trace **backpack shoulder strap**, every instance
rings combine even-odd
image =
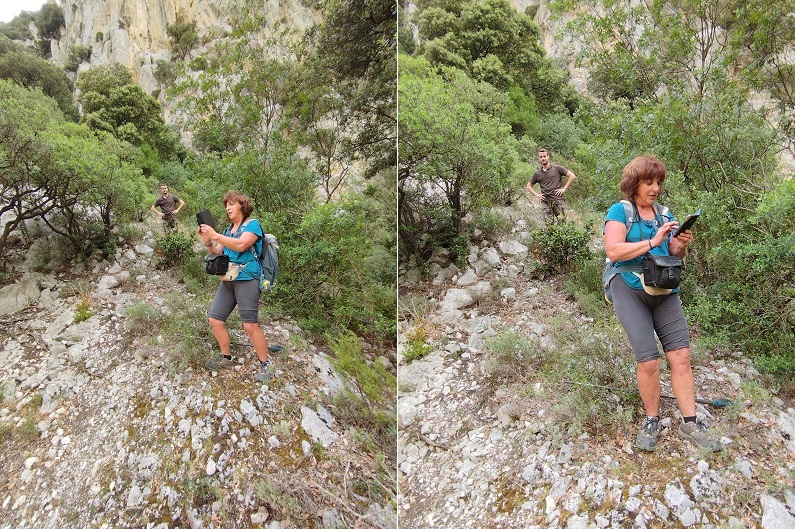
[[[639,222],[639,214],[636,205],[632,202],[628,200],[621,200],[620,202],[624,208],[625,215],[627,227],[630,228],[632,224]]]
[[[263,235],[257,235],[258,241],[263,239],[264,233],[261,223],[256,219],[249,218],[241,224],[240,229],[241,229],[254,220],[260,227],[260,231]],[[260,255],[257,254],[256,249],[256,242],[249,248],[251,252],[254,256],[256,260],[260,260]],[[264,253],[264,243],[263,245],[263,249],[262,253]]]

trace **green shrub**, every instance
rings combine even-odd
[[[208,61],[206,56],[202,55],[191,60],[189,64],[189,69],[192,71],[202,71],[207,69],[209,65]]]
[[[140,240],[143,235],[143,229],[138,225],[130,223],[126,223],[118,227],[118,234],[121,240],[129,243]]]
[[[341,422],[354,426],[357,431],[357,439],[363,449],[376,455],[376,459],[380,461],[379,472],[389,481],[395,465],[397,422],[395,405],[396,377],[385,368],[379,361],[366,358],[362,350],[361,339],[351,332],[342,332],[328,340],[335,355],[334,365],[337,371],[347,378],[349,382],[346,390],[335,395],[336,413]],[[379,498],[384,499],[391,498],[393,492],[387,487],[378,491]]]
[[[10,40],[19,40],[21,41],[33,39],[33,36],[29,29],[30,23],[35,21],[36,15],[35,13],[23,11],[9,22],[5,23],[0,23],[0,34],[7,36]]]
[[[163,317],[158,311],[147,304],[143,303],[138,303],[127,309],[127,316],[125,322],[125,326],[126,330],[139,336],[151,334],[161,328],[163,323]]]
[[[574,297],[580,310],[588,316],[597,320],[604,320],[614,317],[614,309],[605,301],[602,279],[605,263],[604,253],[593,254],[590,259],[584,259],[575,264],[570,273],[564,278],[564,289]]]
[[[284,516],[298,518],[303,514],[303,510],[288,485],[276,479],[268,477],[263,477],[256,485],[254,493],[256,498],[267,504],[272,508]]]
[[[200,507],[211,504],[221,498],[221,494],[217,481],[207,476],[202,476],[194,479],[186,475],[181,482],[183,489],[191,507]]]
[[[81,296],[81,298],[76,305],[74,319],[74,323],[79,323],[86,320],[90,318],[92,314],[90,308],[91,308],[90,299],[86,296]]]
[[[190,257],[194,255],[192,250],[194,239],[177,231],[174,231],[156,239],[156,252],[158,259],[157,264],[158,268],[166,269],[181,265]]]
[[[509,232],[512,225],[512,220],[509,215],[496,208],[492,208],[478,212],[475,222],[475,226],[489,234],[500,234]]]
[[[411,363],[412,361],[420,359],[426,356],[433,351],[433,346],[427,343],[428,335],[422,325],[417,325],[408,332],[406,337],[408,341],[407,348],[403,351],[402,358],[405,363]]]
[[[754,243],[728,238],[708,250],[705,261],[709,265],[687,267],[693,272],[686,277],[686,287],[681,290],[686,311],[714,347],[721,347],[727,350],[742,350],[754,359],[760,371],[785,377],[795,371],[795,287],[795,235],[784,236],[756,235]]]
[[[70,47],[68,57],[64,67],[67,71],[76,72],[82,62],[87,61],[90,59],[92,51],[91,47],[78,44]]]
[[[43,396],[41,393],[38,393],[34,394],[30,401],[29,405],[34,411],[38,411],[41,407],[43,402]]]
[[[39,438],[39,433],[35,425],[35,418],[32,416],[26,416],[22,422],[14,431],[15,436],[22,441],[27,443],[31,443]]]
[[[166,31],[171,40],[172,48],[171,50],[179,60],[184,60],[194,46],[198,44],[200,40],[197,31],[197,23],[194,21],[187,22],[182,19],[181,15],[178,15],[177,19],[174,23],[167,25]]]
[[[203,254],[199,254],[185,260],[178,270],[179,277],[190,293],[201,296],[205,296],[209,293],[214,293],[218,286],[219,281],[216,276],[208,275],[205,270],[204,259]]]
[[[169,61],[161,59],[157,61],[154,73],[155,78],[159,83],[167,85],[171,84],[177,78],[178,72],[178,67],[173,63]]]
[[[339,371],[355,381],[358,389],[372,404],[391,405],[394,396],[395,378],[379,361],[369,361],[364,357],[360,338],[351,332],[345,331],[329,338],[329,343],[335,355],[334,365]]]
[[[532,241],[532,251],[540,262],[545,275],[552,275],[569,272],[577,264],[591,257],[591,252],[588,246],[592,238],[592,228],[589,223],[583,230],[579,230],[572,222],[562,221],[548,225],[543,229],[535,230],[531,233]]]
[[[40,10],[35,21],[36,26],[42,39],[49,40],[58,38],[60,28],[63,27],[65,22],[62,8],[56,4],[44,4]]]
[[[484,365],[484,372],[492,384],[508,384],[514,382],[528,382],[533,371],[538,370],[542,367],[546,356],[543,351],[537,338],[528,337],[514,330],[498,333],[499,334],[486,340],[486,347]]]
[[[181,369],[191,366],[195,367],[200,366],[202,362],[210,357],[212,351],[217,348],[217,343],[210,329],[207,319],[207,311],[211,302],[210,295],[214,294],[215,288],[199,296],[187,296],[176,294],[169,296],[167,303],[169,314],[163,323],[161,327],[164,334],[175,338],[175,345],[170,349],[167,361],[170,368]],[[227,322],[230,329],[240,326],[238,312],[234,310]]]
[[[381,205],[369,198],[357,198],[335,203],[330,203],[318,207],[304,217],[294,233],[281,238],[280,268],[285,271],[279,278],[275,289],[268,301],[280,303],[289,310],[299,322],[314,332],[335,329],[348,329],[360,334],[374,334],[378,328],[392,334],[376,335],[377,339],[394,340],[394,328],[385,322],[396,320],[395,283],[396,278],[394,218],[388,220]]]

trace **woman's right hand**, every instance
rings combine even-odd
[[[663,244],[670,234],[676,229],[677,225],[676,221],[671,221],[663,224],[652,239],[651,239],[653,247],[658,247]]]
[[[209,226],[203,224],[198,227],[197,232],[201,239],[204,245],[208,245],[211,241],[211,235],[207,229],[213,229]]]

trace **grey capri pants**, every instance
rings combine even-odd
[[[660,355],[655,338],[655,332],[665,352],[689,347],[689,330],[678,294],[674,293],[660,296],[652,296],[641,290],[631,289],[620,276],[616,274],[610,282],[614,308],[621,324],[627,334],[638,363],[658,359]]]
[[[260,295],[259,285],[257,279],[249,280],[221,281],[218,289],[209,310],[209,317],[225,322],[237,304],[241,322],[248,323],[258,323],[258,306]]]

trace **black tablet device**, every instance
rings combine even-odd
[[[674,233],[674,237],[676,237],[685,231],[690,229],[694,224],[701,214],[701,207],[695,214],[689,215],[681,225],[677,229]]]
[[[198,225],[202,225],[203,224],[208,225],[215,229],[215,222],[213,217],[211,213],[207,208],[196,213],[196,217]]]

